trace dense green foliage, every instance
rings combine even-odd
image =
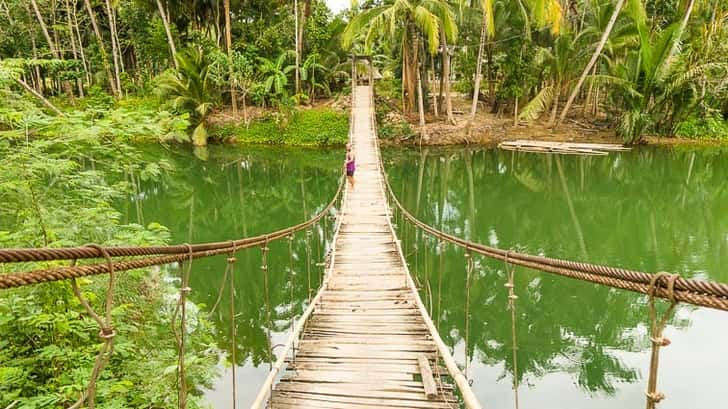
[[[436,84],[447,75],[455,90],[485,101],[491,112],[512,112],[516,123],[547,119],[547,125],[557,127],[567,116],[599,127],[610,126],[629,143],[637,142],[646,134],[685,135],[683,121],[707,121],[721,128],[728,119],[728,5],[724,0],[699,2],[694,0],[646,2],[638,0],[581,0],[565,4],[551,0],[485,0],[476,2],[400,0],[360,1],[343,38],[356,49],[389,57],[390,63],[384,65],[384,77],[402,79],[401,95],[404,112],[420,111],[420,125],[425,122],[425,113],[435,114],[434,100],[448,122],[456,121],[443,102],[452,98]],[[423,102],[421,109],[415,102],[421,95]],[[471,119],[479,107],[473,102]],[[451,62],[449,72],[445,72],[447,60]],[[482,73],[482,88],[477,74]],[[439,93],[437,100],[428,94]]]
[[[0,247],[53,247],[83,245],[91,242],[106,245],[163,245],[169,238],[168,230],[154,222],[146,226],[120,223],[121,213],[112,205],[133,195],[140,181],[159,177],[169,166],[165,161],[144,163],[139,152],[119,141],[110,146],[91,132],[78,136],[63,136],[26,142],[0,141],[0,196],[4,205],[0,207]],[[0,407],[26,408],[68,407],[77,400],[86,386],[101,343],[98,326],[87,314],[67,282],[28,287],[0,292]],[[177,291],[166,270],[144,270],[118,274],[112,313],[116,333],[113,356],[98,381],[97,403],[108,408],[146,407],[165,408],[176,407],[176,374],[177,348],[172,337],[170,321]],[[193,303],[189,303],[192,339],[188,344],[188,380],[193,392],[192,407],[200,407],[200,387],[209,383],[213,377],[217,360],[212,329]],[[78,280],[81,291],[97,311],[102,311],[107,284],[106,276]],[[0,274],[19,269],[59,265],[52,262],[33,264],[8,264],[0,267]],[[49,126],[64,126],[52,122]]]
[[[348,115],[327,109],[298,110],[289,118],[279,114],[274,114],[268,117],[253,121],[247,126],[228,124],[214,128],[210,132],[217,138],[239,142],[261,144],[281,144],[310,146],[315,145],[340,145],[346,143],[348,132]]]
[[[70,1],[35,0],[31,1],[7,0],[0,3],[0,89],[11,100],[24,93],[44,108],[12,106],[0,108],[9,115],[33,116],[31,134],[40,134],[35,125],[53,121],[41,115],[44,111],[59,117],[70,117],[69,122],[107,134],[106,127],[124,126],[137,127],[125,139],[140,139],[136,131],[147,126],[146,138],[152,140],[189,142],[202,147],[208,140],[207,128],[209,115],[218,114],[232,122],[249,122],[248,108],[251,104],[275,109],[289,117],[299,104],[307,104],[341,91],[348,78],[346,52],[341,48],[339,37],[345,26],[342,17],[334,17],[323,0],[302,0],[296,13],[290,3],[261,1],[230,1],[232,47],[225,47],[224,36],[227,27],[221,17],[223,1],[192,3],[172,0]],[[156,103],[137,107],[131,102],[126,109],[111,114],[107,112],[114,103],[104,108],[86,102],[88,98],[97,99],[100,89],[120,102],[130,97]],[[23,134],[26,129],[15,121],[5,120],[0,127]],[[48,133],[56,132],[58,126],[45,127]],[[299,19],[299,33],[294,31],[296,15]],[[148,97],[157,94],[157,100]]]
[[[676,135],[689,138],[706,139],[728,139],[728,122],[714,117],[708,117],[704,118],[690,118],[682,122],[677,126]]]

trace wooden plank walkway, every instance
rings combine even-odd
[[[293,360],[289,360],[282,377],[273,390],[268,406],[274,408],[448,408],[459,407],[452,387],[438,376],[448,372],[440,363],[437,346],[429,330],[410,281],[397,239],[391,226],[379,163],[370,86],[359,86],[355,89],[351,134],[357,165],[355,189],[347,191],[342,208],[342,219],[335,239],[332,266],[328,271],[327,286],[315,302],[314,309],[305,326]],[[433,374],[424,367],[425,357]],[[425,384],[431,396],[427,397]]]

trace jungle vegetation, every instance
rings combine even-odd
[[[0,247],[55,247],[87,244],[157,244],[169,241],[169,231],[159,224],[123,223],[115,203],[139,200],[139,184],[172,170],[168,163],[143,161],[136,143],[146,141],[204,146],[211,140],[319,145],[342,143],[346,137],[346,114],[320,106],[321,102],[349,93],[350,53],[372,54],[384,88],[407,118],[411,115],[422,127],[427,121],[455,123],[451,95],[455,90],[473,99],[464,121],[473,121],[479,108],[512,115],[516,125],[541,121],[554,128],[571,118],[614,130],[630,144],[649,134],[694,137],[728,136],[728,1],[724,0],[371,0],[353,1],[351,9],[335,16],[321,0],[0,0]],[[95,327],[66,282],[0,292],[0,408],[69,407],[80,399],[100,345]],[[163,269],[135,271],[120,280],[114,317],[120,332],[115,353],[99,381],[97,403],[104,407],[176,407],[176,346],[168,335],[171,317],[169,298],[177,286],[172,274]],[[201,406],[201,391],[214,377],[217,361],[212,325],[200,313],[189,350],[190,407]],[[102,307],[105,278],[93,278],[78,283],[94,307]],[[140,353],[146,358],[140,365],[124,359]],[[328,132],[316,132],[325,122]]]

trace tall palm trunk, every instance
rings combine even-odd
[[[419,46],[419,42],[415,39],[413,42],[415,46],[415,50],[414,63],[414,68],[416,72],[417,87],[418,101],[419,125],[420,129],[420,145],[423,138],[426,137],[425,123],[424,110],[424,99],[422,83],[422,79],[421,70],[418,62]]]
[[[442,72],[442,83],[444,87],[444,96],[446,103],[447,122],[453,125],[456,124],[453,113],[450,84],[450,67],[451,55],[444,33],[441,32],[442,54],[443,65]]]
[[[477,111],[477,107],[479,96],[481,79],[482,69],[482,62],[487,36],[488,14],[484,9],[481,27],[478,55],[476,62],[476,71],[474,81],[474,90],[470,115],[466,128],[466,133],[469,138],[471,134],[472,125],[474,121]]]
[[[295,23],[294,21],[295,51],[295,93],[298,94],[300,89],[300,65],[301,61],[300,50],[299,24],[298,5],[298,0],[294,0],[294,15]]]
[[[554,85],[554,93],[552,110],[549,121],[547,126],[554,126],[556,122],[557,114],[563,85],[561,81],[556,81]]]
[[[438,99],[438,98],[437,94],[436,94],[433,89],[432,96],[433,106],[433,110],[435,118],[439,118]],[[431,67],[433,78],[433,83],[434,81],[435,73],[434,56],[430,56]],[[428,82],[429,80],[429,75],[428,77]]]
[[[115,79],[112,73],[110,64],[109,63],[102,36],[96,20],[95,14],[89,0],[84,0],[84,3],[90,18],[92,25],[98,44],[103,66],[106,72],[112,91],[115,96],[119,95],[118,88],[117,90]]]
[[[566,104],[560,116],[558,122],[554,123],[554,128],[558,127],[565,119],[571,106],[576,98],[588,74],[596,63],[602,51],[615,24],[617,18],[624,4],[625,0],[619,0],[612,14],[612,15],[596,49],[587,65],[583,71]],[[694,0],[691,0],[691,7]]]
[[[237,101],[234,81],[233,78],[234,73],[233,62],[231,32],[230,9],[230,0],[224,0],[225,24],[225,28],[226,44],[229,62],[229,68],[231,100],[232,104],[233,112],[234,117],[237,117]]]
[[[109,23],[110,35],[112,47],[112,52],[114,72],[114,76],[119,94],[122,94],[123,92],[120,80],[120,76],[119,53],[119,48],[116,39],[116,28],[114,18],[114,11],[111,6],[110,0],[105,0],[106,9]]]
[[[176,55],[176,49],[173,36],[172,35],[168,18],[163,6],[161,0],[156,0],[158,8],[165,30],[169,47],[171,52],[172,58],[173,63],[176,69],[180,69],[179,68],[177,61],[175,57]]]

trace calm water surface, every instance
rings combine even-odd
[[[673,271],[682,275],[728,282],[728,152],[711,149],[648,149],[600,157],[574,157],[505,152],[494,150],[390,150],[383,153],[393,187],[401,201],[421,219],[448,232],[482,243],[521,251],[650,271]],[[517,294],[516,337],[520,408],[582,409],[643,407],[649,354],[647,297],[517,267],[515,281]],[[126,204],[129,221],[158,222],[171,228],[174,242],[214,241],[263,233],[301,222],[322,209],[334,194],[342,157],[341,151],[264,148],[225,148],[211,149],[207,162],[179,152],[171,157],[179,171],[160,180],[143,182],[141,191]],[[486,408],[514,408],[511,313],[506,309],[505,264],[477,257],[469,288],[466,284],[464,253],[451,246],[441,247],[403,222],[396,220],[411,269],[423,287],[422,295],[444,339],[473,382],[473,388]],[[308,287],[317,288],[332,223],[327,224],[297,235],[290,248],[287,240],[272,244],[268,258],[270,277],[268,296],[272,320],[267,320],[266,296],[259,249],[243,250],[238,257],[235,306],[238,407],[248,407],[267,373],[270,356],[267,334],[270,329],[273,345],[284,343],[293,319],[307,306]],[[661,353],[659,387],[667,396],[660,409],[722,408],[727,367],[728,314],[681,305],[664,334],[674,342]],[[219,329],[219,347],[231,354],[230,298],[226,290],[220,297],[225,257],[194,262],[191,297],[210,308],[221,299],[212,317]],[[216,408],[231,407],[231,372],[228,365],[221,365],[221,377],[206,397]]]

